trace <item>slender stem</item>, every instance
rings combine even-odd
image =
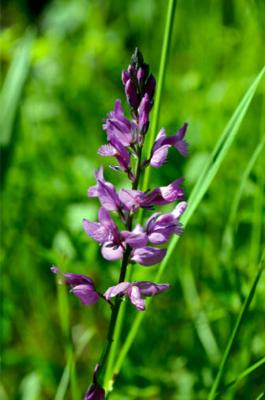
[[[155,100],[152,123],[151,125],[150,132],[148,135],[147,156],[149,157],[151,150],[155,137],[159,120],[160,108],[161,103],[161,99],[165,78],[165,74],[168,58],[169,51],[174,23],[174,19],[177,2],[177,0],[169,0],[167,12],[166,22],[160,61],[157,89],[156,90]],[[150,174],[150,168],[147,168],[145,174],[144,173],[143,191],[147,190],[149,182]]]

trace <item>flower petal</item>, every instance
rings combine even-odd
[[[128,287],[129,289],[130,283],[128,282],[122,282],[118,284],[107,289],[107,290],[104,294],[104,296],[106,299],[107,300],[120,294],[124,294],[124,296],[127,292]]]
[[[143,311],[145,308],[144,300],[141,297],[141,292],[139,288],[137,286],[131,285],[131,286],[128,290],[128,296],[131,302],[138,310]]]
[[[138,287],[141,292],[142,295],[145,296],[153,296],[163,292],[164,291],[168,289],[169,289],[170,285],[168,284],[157,284],[152,282],[146,281],[141,281],[139,282],[134,282],[133,285]]]
[[[102,255],[105,259],[110,260],[114,260],[121,259],[123,256],[124,249],[123,248],[121,245],[114,245],[113,242],[105,242],[102,247],[101,250]]]
[[[133,257],[131,259],[136,262],[142,265],[146,266],[150,266],[159,263],[164,257],[166,253],[166,249],[162,249],[150,247],[145,247],[143,248],[135,249],[133,253]]]
[[[80,299],[82,303],[87,305],[91,304],[95,304],[99,299],[99,295],[98,294],[95,290],[93,287],[93,289],[87,285],[85,284],[81,284],[83,285],[78,285],[73,287],[71,290],[72,293]]]

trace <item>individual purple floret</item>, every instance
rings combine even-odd
[[[169,284],[158,284],[147,281],[143,281],[139,282],[131,282],[133,283],[126,282],[122,282],[115,286],[111,287],[103,294],[107,301],[114,297],[119,296],[124,296],[129,298],[131,302],[138,310],[143,311],[145,308],[145,303],[143,298],[153,296],[163,292],[163,291],[167,290],[170,286]]]
[[[177,200],[182,200],[184,196],[184,192],[179,185],[183,182],[183,178],[179,178],[170,184],[166,186],[160,187],[148,192],[144,193],[138,190],[128,189],[122,189],[118,194],[120,200],[127,209],[134,212],[140,207],[145,208],[149,208],[155,205],[164,205],[168,204]]]
[[[180,202],[176,207],[171,213],[161,215],[158,213],[153,214],[148,220],[146,224],[146,228],[145,229],[148,236],[149,241],[154,244],[162,244],[167,242],[174,233],[179,235],[183,232],[183,228],[179,220],[180,216],[182,215],[185,210],[187,206],[187,202]]]
[[[84,275],[78,274],[68,273],[62,274],[60,272],[56,266],[52,266],[51,271],[56,274],[61,274],[63,279],[58,282],[65,283],[71,288],[70,292],[80,299],[83,304],[87,305],[94,304],[98,301],[100,297],[96,290],[92,279]],[[64,278],[64,282],[63,281]]]
[[[154,144],[151,151],[151,156],[149,161],[151,166],[158,168],[163,165],[166,160],[169,148],[172,146],[176,148],[182,156],[186,156],[188,149],[187,143],[184,138],[188,125],[186,122],[179,130],[176,134],[168,137],[166,135],[165,129],[160,130],[157,136]]]
[[[114,186],[112,183],[105,181],[103,173],[103,168],[99,168],[96,172],[95,174],[97,183],[95,186],[89,188],[88,191],[88,196],[91,197],[98,197],[100,202],[103,207],[110,211],[117,211],[121,210],[122,206],[121,202]]]
[[[101,249],[102,255],[105,259],[110,260],[116,260],[122,258],[123,254],[125,250],[125,246],[123,243],[123,239],[115,223],[110,217],[109,212],[105,208],[101,207],[98,215],[99,221],[98,223],[92,222],[86,219],[83,220],[84,229],[89,236],[98,242],[102,245]]]
[[[128,151],[126,149],[117,139],[113,138],[108,144],[104,145],[101,146],[98,151],[98,154],[102,156],[112,156],[116,158],[119,164],[119,165],[118,169],[122,170],[128,173],[129,177],[129,178],[133,180],[134,178],[133,174],[131,173],[130,162],[130,155]]]
[[[138,128],[134,122],[130,122],[124,115],[124,112],[121,105],[121,100],[116,100],[114,111],[110,112],[104,122],[103,127],[107,134],[107,139],[111,142],[114,140],[120,142],[123,146],[127,147],[131,145],[134,141],[135,135],[135,130]]]

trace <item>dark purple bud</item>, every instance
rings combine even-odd
[[[139,84],[141,85],[144,81],[146,77],[146,73],[144,69],[144,67],[143,69],[142,67],[138,69],[137,74],[137,79]]]
[[[155,92],[156,82],[156,81],[153,75],[151,73],[146,83],[145,88],[145,93],[147,93],[151,101],[152,101]]]
[[[85,395],[84,400],[104,400],[105,398],[105,393],[104,389],[99,386],[92,384],[88,390]]]
[[[130,77],[129,73],[127,72],[129,71],[123,70],[122,73],[121,77],[123,85],[125,85],[128,80]]]
[[[131,107],[136,110],[139,104],[139,100],[137,94],[136,89],[131,79],[129,79],[126,83],[125,88],[125,92],[127,99],[128,102]]]
[[[139,121],[139,125],[138,127],[141,134],[145,134],[147,132],[149,125],[149,114],[151,107],[151,105],[148,94],[146,93],[142,99],[138,109]]]
[[[94,371],[93,378],[93,382],[91,386],[89,388],[85,395],[84,400],[104,400],[105,398],[105,391],[97,382],[97,374],[99,370],[100,367],[99,364],[97,364]]]

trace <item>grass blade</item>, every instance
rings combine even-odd
[[[1,131],[0,142],[0,146],[7,146],[11,140],[12,130],[17,110],[25,81],[29,71],[31,50],[33,43],[34,35],[32,31],[26,33],[24,37],[22,38],[19,46],[16,51],[2,88],[0,99],[0,107],[1,111],[0,118],[0,133]]]
[[[264,256],[265,252],[264,253],[254,280],[251,287],[249,294],[246,299],[241,310],[229,339],[221,362],[215,379],[208,397],[208,400],[212,400],[216,397],[216,393],[221,381],[231,350],[237,335],[247,313],[250,305],[253,298],[259,281],[264,268],[263,264],[264,260]]]
[[[233,235],[235,228],[236,216],[240,201],[242,197],[246,183],[250,174],[256,163],[264,147],[265,143],[265,133],[263,138],[256,148],[247,165],[244,171],[240,180],[240,183],[231,206],[230,212],[226,226],[223,236],[222,243],[222,250],[221,252],[223,265],[227,262],[231,253],[233,245]]]
[[[175,13],[177,2],[176,0],[169,0],[166,21],[162,49],[161,53],[159,70],[157,87],[156,91],[154,107],[152,120],[149,134],[148,135],[148,141],[146,147],[147,155],[149,155],[154,141],[159,119],[161,100],[162,92],[164,84],[165,79],[165,75],[171,39],[173,28]],[[143,186],[142,190],[144,191],[148,188],[150,173],[150,168],[147,168],[145,172]]]
[[[225,386],[224,391],[223,389],[220,393],[219,391],[217,395],[222,394],[228,390],[228,389],[237,384],[237,383],[245,378],[253,372],[260,367],[265,364],[265,357],[262,357],[261,359],[246,369],[242,372],[240,374],[238,377]]]
[[[208,169],[202,172],[204,178],[199,178],[200,185],[197,183],[194,188],[188,201],[189,206],[182,218],[183,225],[186,226],[209,187],[220,167],[224,158],[233,142],[239,129],[241,123],[254,96],[256,90],[265,72],[265,66],[261,71],[248,90],[237,108],[224,131],[218,143],[222,143],[222,146],[218,145],[218,153],[215,147],[212,155],[209,160],[208,165]],[[120,352],[115,365],[114,373],[117,374],[121,367],[124,359],[133,343],[140,325],[144,317],[145,313],[138,313],[132,325],[129,333]],[[161,264],[155,280],[158,283],[180,237],[176,236],[170,241],[166,256]],[[150,300],[147,302],[149,304]]]

